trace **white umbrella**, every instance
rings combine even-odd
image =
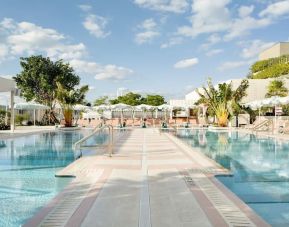
[[[100,114],[94,111],[89,111],[85,113],[83,113],[83,118],[99,118],[100,116]]]
[[[42,110],[49,109],[49,107],[48,106],[33,102],[24,102],[22,103],[18,103],[14,105],[15,110],[16,109],[29,110],[33,110],[34,112],[33,111],[34,119],[34,124],[35,126],[36,110]]]
[[[141,104],[135,107],[135,108],[139,110],[142,110],[143,114],[143,118],[145,118],[145,111],[148,110],[152,110],[156,108],[157,108],[157,107],[149,105],[143,104]]]
[[[289,104],[289,96],[285,96],[287,97],[281,97],[280,100],[280,104],[285,105]]]
[[[92,108],[95,110],[107,110],[111,109],[111,106],[109,105],[101,104],[103,105],[95,106]]]
[[[77,111],[82,111],[90,109],[89,108],[89,107],[84,105],[78,104],[77,104],[72,108]]]
[[[121,124],[123,121],[123,110],[133,109],[132,108],[132,106],[122,103],[118,103],[118,104],[111,105],[111,109],[116,110],[121,110]]]
[[[167,104],[163,104],[156,107],[160,110],[169,110],[173,109],[173,106]]]

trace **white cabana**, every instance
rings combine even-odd
[[[78,104],[76,104],[73,108],[74,110],[79,111],[84,111],[90,109],[89,107],[84,105]]]
[[[109,110],[112,108],[110,107],[112,106],[103,104],[101,105],[92,107],[93,109],[98,111],[99,110]]]
[[[90,119],[94,118],[97,119],[101,117],[100,114],[94,111],[87,111],[89,112],[83,113],[83,118],[85,118],[89,119],[90,117]]]
[[[12,132],[14,132],[15,125],[14,124],[14,120],[15,116],[14,111],[14,98],[16,90],[16,84],[14,80],[1,77],[0,78],[0,92],[10,92],[10,100],[11,112],[10,127]]]
[[[26,102],[22,103],[18,103],[14,105],[15,110],[16,109],[27,110],[33,110],[33,120],[35,126],[36,113],[36,110],[42,110],[49,109],[49,107],[45,105],[40,104],[33,102]]]
[[[132,109],[132,106],[122,103],[118,103],[118,104],[111,105],[111,109],[114,110],[120,110],[121,112],[121,125],[123,121],[123,110],[128,110]]]

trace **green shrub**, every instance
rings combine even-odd
[[[15,117],[15,124],[19,125],[23,125],[22,124],[23,121],[27,121],[29,118],[29,114],[16,114]]]
[[[260,79],[273,78],[280,77],[280,76],[289,74],[289,64],[287,63],[279,64],[271,66],[272,67],[267,68],[260,72],[256,74],[251,76],[252,79]]]

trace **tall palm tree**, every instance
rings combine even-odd
[[[274,80],[272,81],[271,81],[268,87],[268,90],[266,96],[267,97],[277,96],[284,97],[288,95],[288,90],[285,86],[284,81],[280,80]]]
[[[77,104],[79,104],[83,102],[85,98],[85,95],[89,89],[87,85],[82,87],[78,89],[74,89],[68,90],[65,88],[59,83],[57,83],[57,88],[56,95],[57,99],[61,106],[65,121],[65,125],[66,127],[70,127],[72,126],[73,112],[73,107]]]
[[[214,87],[210,78],[207,82],[207,87],[203,86],[203,92],[197,90],[200,97],[199,103],[207,105],[210,112],[211,112],[216,116],[219,126],[223,127],[227,127],[229,117],[236,114],[240,111],[241,107],[239,103],[240,103],[241,99],[246,95],[246,91],[249,85],[247,80],[242,80],[240,86],[235,90],[232,89],[232,83],[223,83],[218,85],[218,89]]]

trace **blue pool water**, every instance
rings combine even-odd
[[[259,138],[253,135],[235,132],[212,132],[205,130],[195,130],[191,131],[187,130],[180,130],[177,135],[181,139],[189,144],[194,148],[198,149],[206,155],[216,161],[224,167],[232,171],[233,176],[218,176],[217,178],[227,187],[232,191],[260,215],[265,220],[273,226],[289,226],[289,143],[267,138]]]
[[[89,132],[88,130],[83,130],[72,132],[53,132],[41,134],[37,134],[13,139],[1,140],[0,143],[0,226],[19,226],[24,223],[34,214],[54,197],[70,182],[72,178],[59,178],[55,177],[55,173],[75,160],[75,155],[72,149],[72,144],[77,141]],[[100,135],[90,139],[89,143],[102,142],[106,139],[105,135]]]

